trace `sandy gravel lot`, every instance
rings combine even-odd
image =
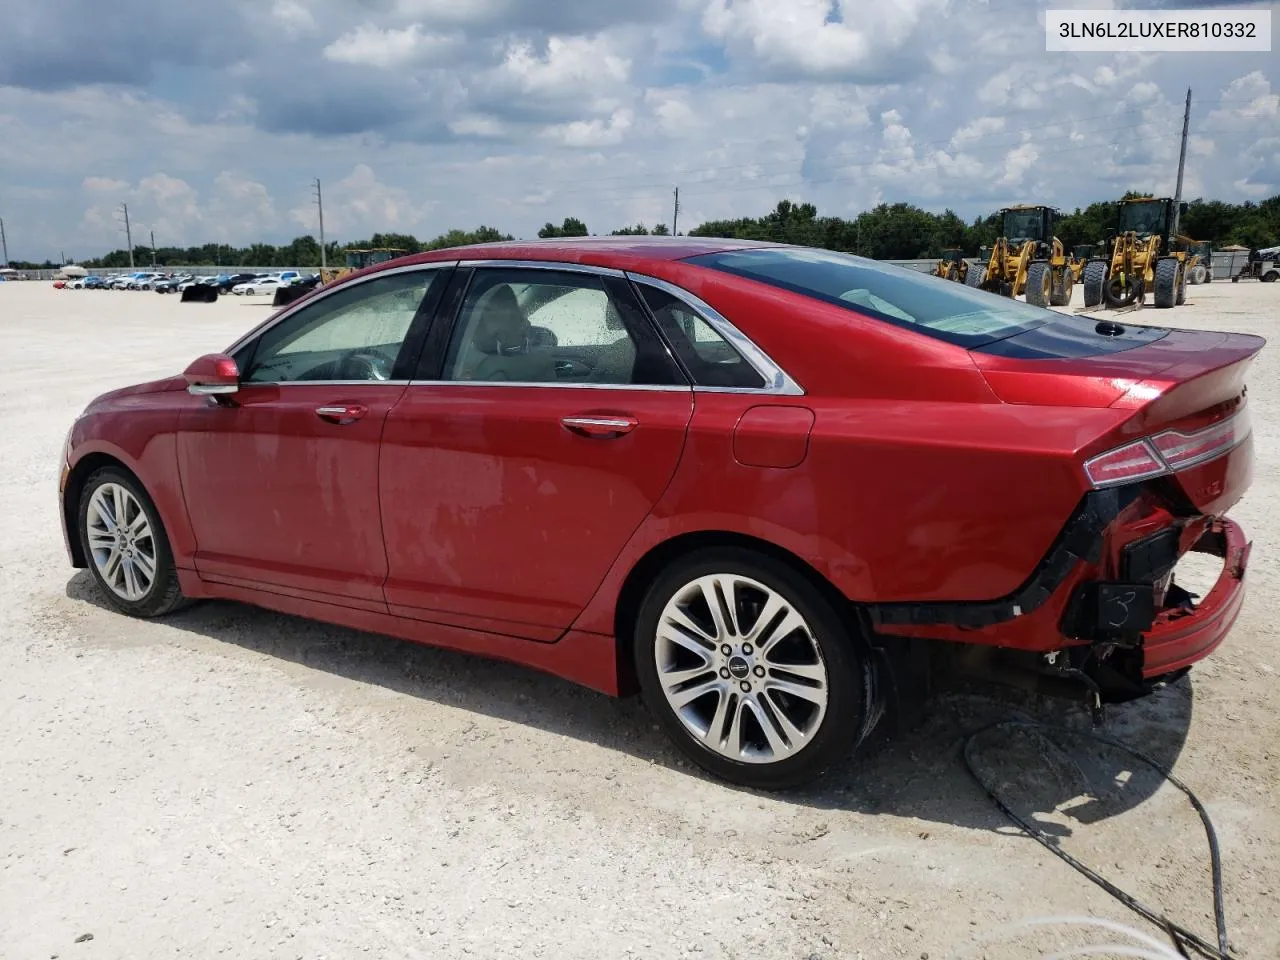
[[[615,701],[532,672],[224,603],[206,603],[162,622],[136,622],[106,611],[87,574],[70,569],[64,555],[55,508],[57,453],[74,415],[100,391],[177,371],[198,354],[222,348],[268,312],[265,299],[202,305],[142,292],[55,291],[46,283],[0,283],[0,604],[0,956],[7,958],[256,957],[855,958],[1032,957],[1081,938],[1060,924],[965,952],[980,937],[1032,918],[1090,915],[1150,929],[1030,840],[1015,834],[967,777],[959,752],[966,732],[1014,712],[1080,720],[1078,712],[968,691],[939,700],[923,725],[803,794],[759,797],[707,780],[680,762],[636,701]],[[1250,386],[1258,453],[1256,484],[1234,513],[1255,540],[1250,598],[1230,641],[1190,678],[1141,703],[1114,710],[1110,732],[1173,764],[1207,804],[1222,836],[1229,925],[1240,957],[1280,956],[1280,709],[1275,613],[1280,611],[1280,343],[1273,343],[1254,366]],[[1067,849],[1211,939],[1206,856],[1196,817],[1180,796],[1114,756],[1079,748],[1069,754],[1031,742],[990,743],[983,756],[1018,783],[1024,809],[1044,810],[1092,789],[1097,798],[1055,818]],[[1280,318],[1280,285],[1218,283],[1189,289],[1189,307],[1140,319],[1271,334]]]

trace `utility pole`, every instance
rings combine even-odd
[[[1177,176],[1176,187],[1170,232],[1170,243],[1177,236],[1180,228],[1181,203],[1186,155],[1187,149],[1192,91],[1189,87],[1187,91],[1182,132],[1180,154]]]
[[[320,179],[316,178],[313,182],[315,193],[315,202],[318,208],[321,260],[321,276],[323,277],[327,269],[326,251],[321,183]]]
[[[127,204],[122,203],[120,208],[123,212],[130,262],[130,270],[135,269],[133,249]]]
[[[156,253],[154,235],[154,230],[150,229],[150,234],[151,252],[152,264],[153,270],[156,266]]]
[[[680,205],[679,202],[679,186],[674,188],[674,205],[673,210],[672,233],[673,237],[677,235],[677,228]]]
[[[0,246],[3,250],[3,258],[2,265],[7,268],[9,264],[9,258],[7,250],[7,241],[5,233],[3,218],[0,218]]]

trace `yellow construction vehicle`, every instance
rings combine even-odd
[[[1103,255],[1088,261],[1083,272],[1084,301],[1086,307],[1106,306],[1115,309],[1145,302],[1146,294],[1152,291],[1156,308],[1170,308],[1184,303],[1189,255],[1181,238],[1170,236],[1175,202],[1167,198],[1139,197],[1117,202],[1117,227],[1106,237]]]
[[[1078,244],[1073,247],[1069,264],[1074,276],[1075,282],[1079,283],[1086,263],[1092,258],[1097,256],[1099,249],[1099,244]]]
[[[1040,306],[1061,306],[1069,303],[1076,276],[1065,253],[1063,243],[1054,235],[1059,213],[1055,208],[1035,205],[1010,207],[1001,211],[1002,230],[984,263],[970,267],[965,284],[1012,297],[1025,294],[1028,303]]]
[[[321,284],[329,284],[353,272],[406,255],[406,250],[394,248],[350,248],[345,251],[345,265],[341,267],[330,267],[321,271]]]
[[[933,271],[933,275],[941,278],[963,283],[966,279],[969,269],[969,264],[963,255],[963,251],[956,249],[948,249],[943,251],[941,257]]]
[[[1178,238],[1185,241],[1185,245],[1189,258],[1186,268],[1187,282],[1194,285],[1212,282],[1212,247],[1210,241],[1195,241],[1188,238]]]

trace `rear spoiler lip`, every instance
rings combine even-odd
[[[1251,334],[1226,333],[1223,342],[1215,350],[1231,349],[1232,353],[1213,366],[1205,367],[1202,360],[1185,360],[1164,370],[1159,373],[1131,383],[1124,393],[1108,406],[1114,409],[1141,409],[1180,388],[1204,377],[1236,366],[1241,379],[1268,341],[1263,337]],[[1247,348],[1246,342],[1252,342]]]

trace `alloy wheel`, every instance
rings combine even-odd
[[[691,580],[672,595],[659,616],[654,652],[658,679],[667,703],[690,735],[717,754],[736,762],[768,764],[789,758],[805,747],[819,730],[827,709],[830,680],[821,650],[807,621],[783,595],[755,579],[735,574],[711,574]]]
[[[127,601],[136,602],[145,598],[154,585],[158,566],[156,545],[150,521],[139,500],[121,484],[109,482],[100,485],[91,495],[86,515],[87,540],[94,564],[104,583],[118,596]]]

